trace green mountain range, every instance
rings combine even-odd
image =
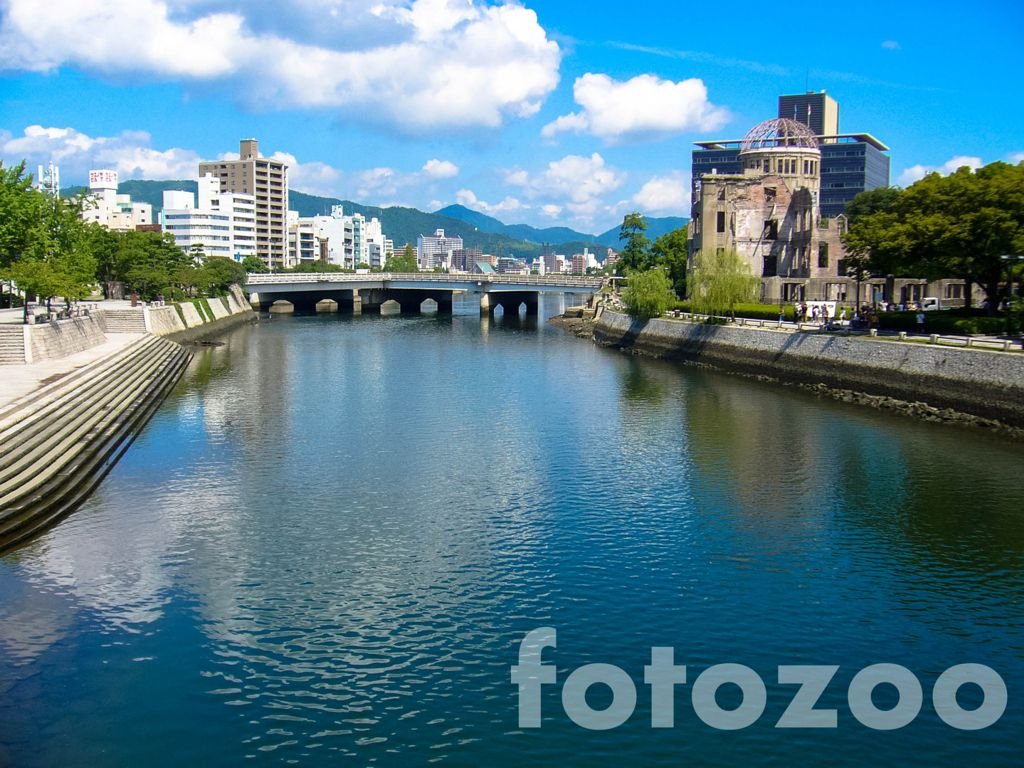
[[[618,226],[600,234],[583,233],[564,227],[536,228],[525,224],[507,225],[497,219],[459,205],[452,205],[431,213],[399,206],[383,208],[289,190],[289,207],[304,216],[329,214],[333,205],[342,205],[346,214],[360,213],[367,218],[376,217],[381,221],[384,233],[394,242],[397,251],[406,243],[415,244],[419,235],[431,235],[438,229],[444,229],[446,234],[462,236],[466,248],[476,248],[500,256],[512,256],[530,259],[539,256],[546,246],[555,252],[569,254],[580,252],[587,246],[602,260],[608,247],[619,249]],[[126,180],[119,184],[119,193],[130,195],[133,201],[148,203],[153,207],[154,219],[161,208],[163,192],[169,190],[198,191],[195,180]],[[647,236],[652,240],[687,223],[687,219],[679,217],[647,218]],[[81,186],[63,189],[61,194],[70,195],[85,191]]]

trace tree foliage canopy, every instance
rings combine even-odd
[[[648,225],[640,213],[635,212],[626,215],[620,228],[619,240],[625,241],[625,245],[620,253],[616,266],[620,274],[626,274],[632,271],[648,271],[655,263],[650,251],[650,240],[644,235]]]
[[[1024,253],[1024,163],[1015,165],[997,162],[976,170],[964,167],[947,176],[932,173],[905,189],[881,189],[859,194],[849,205],[850,228],[843,238],[851,274],[859,276],[869,272],[882,275],[940,277],[956,276],[981,287],[988,297],[990,307],[994,308],[1002,296],[1007,265],[1001,256]]]
[[[419,271],[415,252],[411,244],[406,245],[401,255],[392,255],[386,262],[384,266],[384,271],[388,272],[403,273],[414,273]]]

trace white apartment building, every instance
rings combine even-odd
[[[118,195],[118,172],[113,170],[90,170],[89,175],[89,190],[81,216],[85,221],[98,223],[108,229],[119,231],[133,230],[142,225],[149,225],[153,223],[152,206],[146,203],[133,203],[129,195]]]
[[[160,222],[164,231],[174,235],[176,244],[187,252],[197,247],[202,249],[204,256],[222,256],[241,262],[246,256],[257,255],[256,201],[253,195],[220,192],[220,180],[211,173],[199,178],[198,195],[185,191],[164,191],[163,196],[163,209],[160,215]]]
[[[303,263],[322,262],[350,268],[365,264],[373,268],[382,268],[387,259],[393,252],[393,243],[384,236],[380,221],[375,217],[367,221],[362,214],[345,215],[342,206],[334,205],[330,215],[319,215],[311,217],[300,217],[296,211],[288,211],[288,251],[287,266],[293,267]]]
[[[444,229],[437,229],[433,236],[420,235],[417,240],[417,254],[419,269],[426,271],[431,271],[437,267],[450,267],[451,252],[463,249],[463,240],[460,236],[446,237]]]

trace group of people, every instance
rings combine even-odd
[[[795,302],[794,307],[794,315],[797,321],[803,323],[812,323],[823,326],[831,324],[835,318],[836,302]],[[841,322],[845,321],[845,309],[840,318]]]

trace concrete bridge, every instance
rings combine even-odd
[[[490,314],[501,305],[505,314],[518,314],[524,304],[528,315],[537,315],[540,292],[549,292],[592,295],[599,291],[603,283],[602,277],[479,274],[407,273],[287,273],[283,274],[248,274],[246,286],[253,306],[263,310],[340,311],[358,314],[365,310],[415,312],[422,311],[428,299],[436,303],[436,312],[451,313],[455,293],[478,295],[481,314]]]

